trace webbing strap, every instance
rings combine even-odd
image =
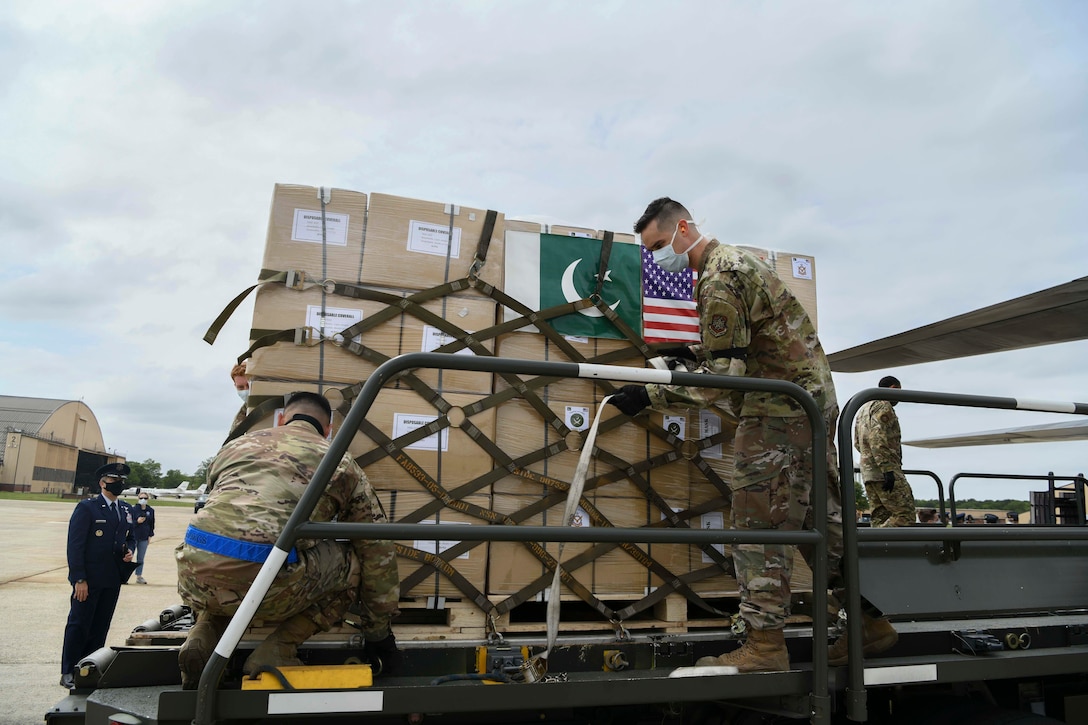
[[[486,596],[442,556],[422,551],[418,549],[394,542],[395,551],[397,555],[431,567],[434,571],[446,577],[460,591],[466,595],[485,613],[494,613],[494,607]],[[401,591],[408,591],[425,577],[420,575],[420,571],[426,573],[426,568],[421,568],[401,581]]]
[[[238,357],[237,361],[241,363],[250,357],[256,350],[282,342],[290,342],[296,345],[312,345],[320,342],[316,339],[315,330],[309,327],[298,327],[268,333],[253,341],[248,349]]]
[[[601,299],[603,287],[608,271],[608,264],[611,254],[614,237],[613,231],[605,231],[603,236],[599,261],[596,286],[593,295],[594,299]]]
[[[598,408],[592,424],[589,429],[565,502],[562,525],[568,527],[574,525],[578,506],[581,500],[588,468],[592,459],[593,451],[604,407],[611,396],[606,396]],[[560,592],[561,588],[560,567],[556,566],[549,590],[546,619],[546,649],[538,658],[546,660],[549,656],[557,638],[560,612]],[[565,542],[558,542],[557,561],[561,563]]]
[[[469,278],[475,278],[486,262],[486,259],[497,218],[497,212],[494,210],[487,210],[485,217],[484,223],[477,246],[476,252],[468,273]]]
[[[270,398],[262,401],[253,407],[244,419],[232,430],[224,441],[223,445],[235,439],[248,432],[253,426],[275,410],[284,406],[284,396],[273,396]]]
[[[231,300],[211,324],[203,337],[208,344],[213,344],[222,328],[243,300],[254,290],[266,284],[277,282],[284,282],[287,286],[297,289],[306,289],[315,285],[317,283],[306,281],[306,277],[304,272],[296,270],[281,271],[262,269],[258,277],[258,282],[244,290]]]

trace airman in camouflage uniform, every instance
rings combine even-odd
[[[329,446],[326,438],[331,415],[325,399],[312,393],[295,393],[284,410],[284,425],[243,435],[223,447],[208,468],[209,497],[205,507],[194,516],[184,542],[176,548],[179,594],[199,618],[179,656],[185,687],[194,687],[230,616],[235,613],[298,502]],[[399,583],[393,543],[386,540],[354,540],[350,544],[327,540],[301,540],[296,543],[297,561],[282,566],[254,617],[280,626],[244,663],[247,674],[264,665],[298,664],[295,649],[308,638],[339,623],[350,605],[357,602],[363,615],[363,635],[367,641],[393,643],[389,622],[398,611]],[[312,521],[385,522],[386,516],[362,469],[346,454],[333,474],[312,515]]]
[[[871,526],[876,527],[890,527],[909,526],[915,522],[915,503],[912,490],[903,473],[902,464],[901,429],[894,407],[895,402],[883,400],[872,400],[862,406],[855,419],[854,429],[855,447],[860,452],[860,465],[864,486],[871,510]],[[899,380],[888,375],[880,381],[879,387],[900,388]]]
[[[839,407],[829,366],[808,314],[774,271],[753,255],[701,235],[684,206],[664,197],[651,203],[634,228],[662,268],[676,273],[687,267],[699,272],[695,295],[700,319],[701,345],[694,349],[703,372],[791,381],[808,391],[822,411],[828,432],[827,467],[829,589],[842,601],[844,596],[840,565],[842,550],[842,514],[836,450],[833,437]],[[625,386],[612,402],[629,415],[650,404],[654,409],[719,407],[739,419],[734,445],[734,471],[732,481],[732,528],[798,530],[814,526],[810,495],[813,478],[813,433],[803,410],[793,399],[766,392],[747,392],[650,384],[646,386]],[[790,668],[782,629],[789,614],[793,546],[744,544],[732,547],[741,597],[740,613],[750,631],[744,647],[716,658],[703,658],[698,664],[734,665],[742,672],[784,670]],[[802,546],[801,554],[811,563],[813,551]]]

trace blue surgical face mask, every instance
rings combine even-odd
[[[680,272],[689,267],[689,250],[700,242],[704,238],[701,234],[699,238],[687,251],[680,253],[675,252],[675,238],[678,232],[680,221],[687,221],[690,225],[695,223],[691,220],[678,220],[669,244],[652,252],[654,262],[667,272],[676,273]]]
[[[249,392],[248,388],[236,391],[240,399],[244,402],[248,402]]]

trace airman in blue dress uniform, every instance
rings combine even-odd
[[[131,573],[131,563],[135,547],[133,510],[130,505],[118,498],[126,487],[129,466],[123,463],[111,463],[98,468],[96,474],[100,488],[100,495],[77,503],[70,520],[67,545],[68,577],[73,586],[70,611],[64,635],[61,686],[73,688],[74,670],[81,659],[104,645],[122,585]]]

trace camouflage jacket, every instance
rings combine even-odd
[[[873,400],[864,404],[859,410],[854,423],[855,448],[860,452],[860,467],[864,481],[883,481],[883,473],[888,471],[901,472],[902,464],[901,431],[899,421],[891,402],[884,400]]]
[[[823,412],[838,408],[829,364],[808,314],[782,280],[763,262],[747,251],[712,240],[705,251],[695,294],[700,321],[701,343],[697,350],[703,361],[697,371],[729,375],[790,381],[809,392]],[[803,409],[791,398],[767,392],[747,392],[651,384],[647,388],[652,407],[659,410],[674,407],[705,408],[715,405],[736,417],[792,417],[805,415]]]
[[[248,433],[224,445],[209,466],[207,479],[209,495],[206,504],[192,519],[192,525],[204,531],[250,542],[275,544],[330,444],[305,421],[293,421],[287,425]],[[346,453],[334,472],[311,517],[311,521],[386,522],[387,517],[365,473]],[[399,581],[393,543],[387,540],[355,540],[352,544],[361,564],[363,577],[362,602],[374,615],[392,617],[396,612],[399,599]],[[305,549],[314,545],[314,540],[297,541],[296,548]]]

